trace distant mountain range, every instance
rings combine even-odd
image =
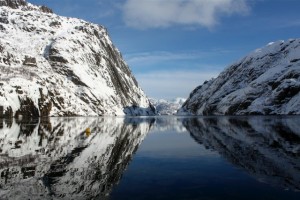
[[[99,25],[90,23],[80,19],[59,16],[55,14],[48,7],[32,5],[24,0],[0,0],[0,114],[5,117],[22,116],[30,117],[49,116],[88,116],[111,115],[154,115],[155,111],[126,64],[123,59],[120,52],[115,48],[105,28]]]
[[[167,100],[161,99],[157,100],[152,98],[150,98],[150,101],[151,103],[154,107],[157,113],[157,115],[174,115],[176,114],[178,109],[181,108],[181,107],[186,100],[187,99],[181,98],[176,98],[172,100]]]
[[[237,62],[233,64],[226,69],[216,78],[206,82],[192,91],[189,97],[177,114],[182,115],[249,115],[273,115],[296,114],[300,114],[300,39],[289,39],[291,40],[271,43],[264,47],[256,50]]]

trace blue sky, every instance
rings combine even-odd
[[[187,97],[194,88],[205,81],[217,76],[224,68],[243,57],[248,53],[273,41],[290,39],[299,37],[300,23],[300,0],[294,0],[83,0],[29,0],[29,2],[40,5],[45,5],[53,9],[55,13],[65,16],[80,18],[95,23],[103,25],[107,28],[116,47],[122,52],[123,56],[143,89],[149,97],[169,99],[177,97]]]

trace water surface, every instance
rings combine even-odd
[[[24,120],[0,120],[0,199],[300,199],[300,117],[293,116],[281,117],[202,117],[198,118],[190,117],[118,118],[59,118]],[[86,128],[90,128],[91,132],[86,132]]]

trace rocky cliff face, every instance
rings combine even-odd
[[[300,114],[300,39],[293,39],[286,41],[281,41],[269,44],[264,48],[256,50],[241,60],[230,66],[225,70],[215,79],[206,82],[195,89],[178,113],[181,114],[206,115],[244,115],[249,114],[270,115],[293,114]]]
[[[124,61],[120,53],[113,45],[104,27],[78,19],[63,17],[53,14],[51,9],[44,6],[35,6],[23,0],[0,0],[0,104],[3,108],[5,117],[10,117],[18,115],[29,116],[69,116],[77,115],[86,116],[109,115],[154,115],[154,110]]]
[[[0,119],[0,187],[0,199],[106,199],[112,191],[113,186],[119,182],[124,171],[131,160],[132,156],[136,151],[153,124],[153,119],[148,119],[132,118],[128,119],[120,118],[65,118],[37,119],[33,121],[20,121],[16,120],[10,121]],[[86,128],[90,128],[91,132],[85,132]]]

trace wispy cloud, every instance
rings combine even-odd
[[[168,27],[176,24],[183,25],[196,25],[210,28],[214,26],[218,23],[220,16],[236,14],[244,14],[249,12],[249,7],[246,2],[246,0],[126,0],[126,1],[122,8],[125,22],[128,26],[141,29],[154,28]]]
[[[133,67],[136,66],[146,66],[144,67],[158,63],[170,62],[183,61],[189,61],[193,60],[197,61],[202,59],[202,61],[205,59],[213,57],[224,56],[225,54],[232,53],[232,50],[227,50],[217,49],[215,50],[197,51],[175,52],[163,51],[143,52],[139,53],[125,54],[124,57],[126,61],[129,65]]]
[[[277,22],[276,26],[279,28],[286,28],[299,27],[300,25],[300,20],[296,19],[297,20],[290,20],[280,21],[282,22],[278,21]]]
[[[147,73],[136,74],[136,77],[140,85],[144,90],[148,96],[159,99],[161,98],[172,99],[176,97],[183,97],[187,98],[191,91],[196,87],[201,84],[206,80],[209,80],[214,77],[217,77],[220,72],[218,71],[200,71],[192,70],[186,71],[180,70],[182,71],[176,70],[178,71],[158,71]]]
[[[208,53],[202,52],[192,52],[180,53],[176,53],[164,51],[156,51],[152,52],[146,52],[130,54],[126,54],[125,57],[125,58],[127,62],[132,64],[139,63],[143,63],[148,62],[146,63],[153,62],[169,61],[172,60],[172,61],[179,60],[185,60],[198,59],[202,57]]]

